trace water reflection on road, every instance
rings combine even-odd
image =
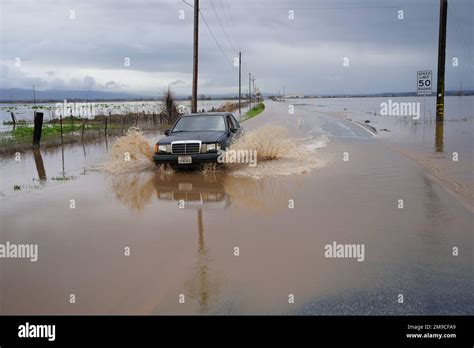
[[[250,177],[238,177],[230,175],[227,171],[203,172],[165,172],[158,170],[147,170],[139,172],[105,176],[105,181],[118,202],[134,213],[144,214],[147,209],[158,209],[158,216],[170,210],[174,211],[195,212],[194,224],[186,226],[187,231],[195,231],[196,237],[194,265],[183,284],[183,294],[187,301],[197,302],[197,311],[201,314],[206,314],[217,304],[220,290],[226,278],[219,270],[218,264],[213,263],[212,250],[206,244],[207,239],[206,228],[209,222],[205,220],[203,211],[213,211],[214,214],[228,216],[229,212],[223,213],[231,207],[250,210],[256,214],[266,216],[286,208],[289,194],[284,183],[276,178],[269,177],[256,180]],[[239,226],[221,225],[219,229],[224,234],[229,232],[225,230],[236,230]],[[159,225],[160,230],[172,229],[172,225],[166,225],[162,220]],[[154,308],[155,313],[161,313],[161,306]]]
[[[191,299],[197,299],[199,304],[199,314],[207,314],[209,310],[209,302],[216,298],[218,294],[218,283],[213,280],[209,270],[209,265],[210,261],[209,252],[205,244],[204,227],[202,215],[202,208],[197,208],[197,220],[198,240],[197,261],[194,272],[195,272],[193,278],[185,283],[185,288]]]
[[[174,172],[170,173],[157,170],[155,171],[144,171],[133,173],[106,175],[106,181],[118,201],[133,211],[141,212],[155,200],[174,205],[182,209],[226,209],[232,204],[264,214],[272,213],[287,206],[284,199],[288,194],[285,188],[277,178],[271,177],[256,179],[249,177],[234,176],[224,171],[218,171],[209,173],[197,172]]]

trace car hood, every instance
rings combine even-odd
[[[189,132],[171,133],[170,135],[163,138],[159,140],[158,144],[169,144],[174,141],[191,140],[195,140],[200,141],[203,143],[219,142],[225,135],[227,133],[223,131],[192,131],[194,132]]]

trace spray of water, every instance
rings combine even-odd
[[[289,137],[287,129],[280,126],[265,126],[246,133],[235,141],[231,146],[230,149],[235,151],[244,150],[255,150],[257,154],[258,161],[273,160],[290,156],[292,151],[294,153],[295,144],[294,140]]]
[[[152,149],[148,139],[143,134],[138,128],[130,128],[125,136],[116,139],[108,155],[106,162],[97,169],[116,174],[135,172],[153,168],[152,155]]]
[[[325,162],[318,157],[315,150],[326,146],[330,139],[324,136],[317,139],[310,138],[300,139],[294,138],[289,135],[287,129],[281,126],[265,126],[244,134],[243,136],[239,138],[230,146],[230,150],[241,151],[256,151],[258,163],[254,168],[246,164],[235,164],[227,165],[232,175],[241,176],[250,176],[256,178],[261,178],[267,176],[274,176],[300,174],[325,165]]]

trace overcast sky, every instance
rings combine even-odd
[[[238,49],[242,51],[243,91],[248,90],[248,71],[252,72],[262,92],[275,93],[285,87],[287,93],[322,94],[336,94],[414,91],[416,87],[416,70],[432,70],[436,80],[439,0],[201,0],[201,12],[199,40],[199,94],[238,93],[238,69],[232,65]],[[33,84],[39,89],[76,89],[116,91],[159,95],[169,84],[177,94],[191,95],[192,66],[193,8],[178,0],[0,0],[1,20],[1,75],[0,80],[1,88],[30,88]],[[474,89],[473,50],[474,0],[449,0],[446,66],[446,89],[459,89],[461,80],[465,89]],[[205,23],[205,18],[223,53],[218,47]],[[457,67],[452,65],[455,56],[459,62]],[[346,57],[349,66],[342,66]],[[131,66],[125,66],[128,57]]]

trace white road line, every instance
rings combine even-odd
[[[350,120],[349,122],[350,122],[360,127],[368,132],[372,135],[375,136],[376,134],[366,127],[365,127],[362,125],[354,121]]]

